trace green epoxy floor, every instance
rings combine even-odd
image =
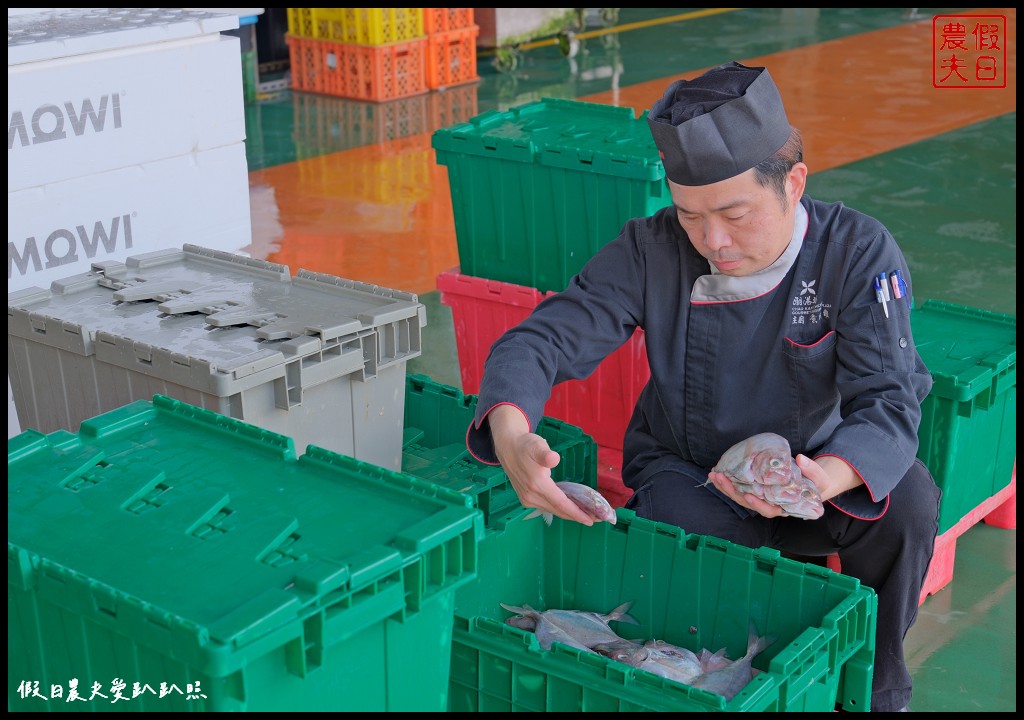
[[[580,98],[632,107],[665,86],[668,78],[731,60],[761,59],[769,63],[789,105],[791,97],[812,116],[803,130],[810,149],[808,195],[839,201],[880,218],[902,244],[915,279],[915,302],[934,299],[1016,316],[1015,13],[1014,8],[738,9],[693,18],[693,9],[622,9],[616,25],[629,29],[586,37],[572,58],[550,43],[520,50],[516,70],[502,74],[491,65],[492,53],[478,53],[480,82],[407,100],[369,103],[285,91],[263,95],[247,106],[247,148],[252,185],[277,201],[260,208],[254,191],[254,235],[261,233],[265,259],[419,293],[427,312],[423,355],[409,362],[408,369],[449,385],[461,386],[452,316],[431,283],[436,273],[457,263],[450,218],[451,208],[437,177],[404,176],[402,203],[367,193],[352,198],[350,173],[375,173],[365,154],[376,149],[383,179],[402,152],[411,162],[424,163],[431,133],[443,119],[465,120],[467,111],[501,110],[544,97]],[[977,523],[957,539],[953,582],[926,599],[905,644],[915,683],[913,711],[1012,711],[1016,709],[1016,531]],[[900,38],[925,38],[934,14],[1006,14],[1011,56],[1007,91],[948,92],[937,101],[905,91],[930,76],[928,46],[885,60]],[[869,76],[862,87],[837,74],[837,58],[864,57],[856,53],[876,53],[896,99],[913,96],[908,102],[877,103],[877,75]],[[357,247],[379,258],[378,268],[350,263]],[[423,251],[423,228],[438,229],[441,247]],[[832,112],[835,99],[862,97],[876,97],[859,104]],[[472,103],[453,116],[433,112],[455,100]],[[421,262],[424,270],[412,279],[399,271],[410,262]],[[875,126],[885,134],[885,152],[877,150]],[[582,32],[608,30],[594,23]]]
[[[1015,153],[1016,112],[987,120],[877,156],[809,176],[807,194],[826,200],[839,201],[882,219],[902,247],[915,279],[915,293],[919,299],[934,299],[1012,315],[1016,315],[1016,176]]]

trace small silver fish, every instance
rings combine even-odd
[[[621,639],[609,626],[610,622],[616,621],[634,624],[640,624],[628,613],[633,601],[627,601],[607,614],[579,610],[551,609],[542,612],[534,609],[527,605],[520,607],[499,603],[505,610],[536,622],[534,631],[543,649],[549,649],[554,641],[591,652],[594,645],[606,642],[613,642]],[[524,630],[525,623],[515,625]]]
[[[616,661],[680,683],[689,683],[700,674],[701,670],[695,656],[692,665],[678,657],[674,657],[652,646],[639,644],[633,641],[623,639],[593,646],[594,651]]]
[[[752,664],[753,659],[775,641],[774,637],[759,637],[755,627],[751,622],[748,640],[748,649],[744,656],[722,668],[702,674],[692,682],[691,686],[721,695],[730,700],[744,687],[751,681],[755,674]]]
[[[660,656],[655,659],[659,662],[672,666],[678,673],[680,677],[685,677],[681,682],[688,683],[697,676],[706,671],[697,654],[687,648],[669,643],[663,640],[651,639],[644,643],[644,646],[652,649],[658,652]]]
[[[573,502],[596,521],[606,521],[614,525],[617,519],[615,511],[605,498],[596,490],[586,485],[568,481],[562,481],[555,483]],[[542,516],[547,525],[551,525],[553,518],[553,514],[539,510],[535,510],[524,519]]]
[[[678,653],[673,650],[663,649],[650,645],[645,645],[645,649],[649,651],[649,656],[640,667],[655,674],[686,684],[690,684],[703,672],[696,655],[689,651]]]
[[[725,452],[712,470],[727,475],[739,492],[752,494],[783,509],[788,515],[805,519],[818,519],[824,514],[824,507],[819,491],[812,481],[804,477],[793,459],[788,441],[781,436],[773,433],[759,433],[735,444]]]
[[[633,667],[644,670],[665,678],[685,684],[690,684],[705,671],[696,654],[689,650],[660,640],[649,640],[643,643],[623,639],[595,645],[592,649],[600,654]]]
[[[650,655],[649,650],[638,642],[621,638],[600,643],[593,646],[594,651],[611,659],[638,668]]]

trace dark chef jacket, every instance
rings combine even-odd
[[[771,430],[787,438],[794,453],[843,458],[863,478],[865,485],[830,500],[836,507],[854,516],[873,520],[885,512],[889,493],[915,461],[922,402],[933,382],[915,347],[910,326],[909,296],[882,304],[876,300],[874,277],[899,269],[910,291],[910,275],[903,255],[892,236],[877,220],[839,204],[803,198],[797,210],[792,242],[771,267],[741,279],[720,274],[691,246],[672,207],[627,222],[620,235],[597,252],[562,292],[543,300],[525,321],[507,331],[493,344],[485,366],[475,419],[467,434],[467,447],[480,461],[497,464],[486,416],[495,405],[511,402],[525,413],[535,432],[554,383],[588,377],[603,359],[630,338],[636,327],[643,327],[651,376],[639,397],[624,438],[623,483],[634,490],[655,473],[692,463],[709,470],[731,445],[754,434]]]

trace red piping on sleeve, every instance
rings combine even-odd
[[[526,412],[521,408],[513,403],[505,402],[497,403],[487,410],[487,411],[481,418],[480,422],[476,424],[475,429],[479,430],[483,423],[491,412],[497,407],[503,405],[510,405],[520,411],[529,424],[529,418]],[[500,465],[500,462],[494,462],[481,458],[474,453],[470,444],[469,439],[470,431],[475,427],[472,425],[467,429],[466,440],[466,446],[471,455],[477,460],[485,464],[495,466]]]
[[[882,510],[876,517],[864,517],[855,515],[840,507],[830,500],[828,502],[839,511],[851,517],[862,520],[871,521],[879,519],[885,515],[889,506],[890,497],[886,496]],[[822,457],[835,457],[841,460],[849,466],[858,476],[867,490],[872,501],[876,503],[879,502],[875,497],[870,488],[864,481],[863,477],[849,461],[845,458],[835,454],[827,453],[814,457],[815,462]]]

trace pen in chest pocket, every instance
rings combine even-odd
[[[885,274],[884,272],[877,276],[873,280],[876,301],[882,304],[884,313],[887,319],[889,317],[889,313],[887,303],[888,299],[887,295],[888,291],[888,285]]]

